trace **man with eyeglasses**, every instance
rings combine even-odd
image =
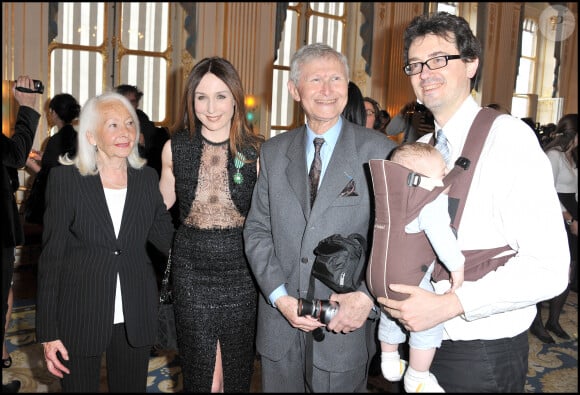
[[[379,299],[389,313],[410,331],[424,330],[444,322],[445,332],[441,347],[437,350],[431,369],[446,392],[523,392],[527,377],[529,348],[527,331],[536,313],[535,303],[558,295],[566,288],[568,281],[569,254],[557,196],[553,183],[549,161],[542,151],[532,130],[518,118],[502,114],[497,117],[492,125],[475,170],[457,236],[462,251],[489,249],[508,245],[511,250],[500,255],[511,255],[505,264],[467,282],[453,293],[445,293],[450,285],[448,280],[433,281],[437,294],[428,293],[418,287],[400,284],[390,286],[393,291],[410,294],[405,301]],[[408,76],[417,98],[433,113],[435,121],[435,142],[445,133],[447,142],[444,148],[449,154],[448,169],[460,156],[468,133],[481,107],[470,94],[480,65],[481,47],[465,19],[443,12],[430,16],[422,15],[413,19],[404,33],[404,73]],[[429,143],[431,133],[418,140]],[[410,372],[420,376],[430,372]]]

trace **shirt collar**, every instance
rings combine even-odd
[[[338,122],[322,135],[315,134],[306,123],[307,135],[307,152],[314,151],[313,139],[317,137],[321,137],[325,139],[325,143],[322,148],[323,150],[330,149],[330,152],[332,152],[340,135],[342,129],[343,123],[342,116],[338,118]]]
[[[450,163],[454,163],[457,158],[461,153],[468,132],[476,116],[481,108],[472,96],[469,94],[462,104],[449,120],[443,128],[435,120],[435,138],[436,140],[438,130],[443,129],[450,149],[451,154]]]

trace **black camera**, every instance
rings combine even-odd
[[[315,299],[311,301],[304,299],[300,298],[298,301],[298,310],[297,312],[298,316],[304,316],[309,315],[321,322],[321,323],[328,324],[331,320],[337,313],[339,309],[339,305],[337,302],[328,300],[321,300]]]
[[[33,89],[25,88],[27,87],[15,86],[16,90],[18,90],[22,92],[43,94],[44,90],[44,86],[41,80],[33,80]]]

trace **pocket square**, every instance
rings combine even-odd
[[[339,195],[341,197],[358,196],[358,194],[356,191],[356,185],[354,179],[350,179],[350,180],[346,185]]]

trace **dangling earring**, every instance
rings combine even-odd
[[[234,165],[237,170],[235,174],[233,175],[233,179],[234,183],[239,185],[243,183],[243,176],[240,172],[240,170],[244,165],[245,156],[240,152],[237,152],[236,156],[234,159]]]

